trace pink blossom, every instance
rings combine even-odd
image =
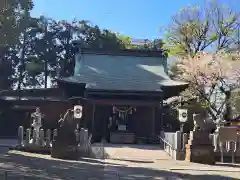
[[[182,72],[180,76],[178,77],[183,80],[187,81],[197,86],[200,86],[205,85],[205,87],[209,87],[216,84],[220,81],[223,80],[230,85],[231,84],[236,84],[240,82],[240,61],[233,61],[227,54],[223,52],[213,53],[200,52],[194,57],[180,58],[178,63],[178,67],[181,72]]]

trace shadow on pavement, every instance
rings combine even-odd
[[[163,150],[163,147],[159,144],[152,145],[146,144],[141,144],[143,145],[137,144],[110,144],[106,143],[105,145],[104,143],[104,147],[115,148],[127,148],[125,147],[130,148],[136,149],[147,150]]]
[[[235,164],[227,163],[223,163],[221,164],[217,163],[217,166],[222,166],[231,167],[235,167],[240,168],[240,164]]]
[[[185,173],[171,172],[164,170],[154,170],[149,168],[137,167],[131,167],[119,165],[108,163],[103,163],[99,160],[83,161],[66,161],[54,159],[46,159],[26,156],[15,154],[8,154],[0,156],[0,179],[2,179],[4,172],[7,171],[8,173],[8,180],[16,179],[33,180],[51,180],[86,180],[92,178],[103,180],[111,179],[112,180],[119,179],[123,180],[126,179],[147,180],[154,179],[158,177],[158,179],[192,180],[238,180],[233,178],[215,175],[190,175]]]
[[[112,160],[125,161],[136,163],[154,163],[154,161],[140,160],[135,160],[120,158],[108,158]]]

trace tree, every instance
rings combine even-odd
[[[211,46],[214,46],[216,51],[224,49],[233,43],[233,35],[236,30],[236,27],[239,20],[239,15],[235,12],[230,9],[225,7],[221,4],[216,1],[212,1],[202,8],[194,6],[189,6],[181,10],[180,12],[173,16],[171,25],[169,26],[166,37],[166,42],[169,49],[172,54],[181,55],[189,55],[193,56],[199,52],[205,50]]]
[[[35,42],[37,34],[39,33],[38,28],[38,21],[36,18],[32,18],[29,11],[25,11],[25,13],[22,20],[21,21],[21,27],[22,31],[19,36],[18,41],[16,44],[15,49],[20,55],[18,57],[16,72],[15,74],[16,76],[17,89],[21,89],[23,87],[27,86],[26,79],[28,71],[27,70],[29,69],[26,69],[26,65],[30,58],[28,57],[32,55],[33,51],[33,43]]]
[[[132,42],[132,38],[128,36],[122,35],[118,33],[119,34],[116,34],[117,37],[120,42],[124,47],[126,49],[133,49],[134,48]]]
[[[33,4],[31,0],[23,0],[19,1],[15,0],[9,0],[7,1],[1,1],[0,4],[0,32],[1,36],[0,41],[0,89],[6,89],[11,88],[13,84],[13,80],[12,78],[14,74],[14,65],[17,65],[17,63],[13,62],[13,59],[16,59],[16,57],[15,44],[18,42],[20,34],[24,31],[22,24],[24,17],[25,19],[25,14],[31,10],[33,6]],[[10,54],[14,56],[14,58],[10,58]]]
[[[57,46],[58,41],[57,36],[57,29],[56,31],[57,23],[52,19],[41,16],[38,22],[39,30],[38,38],[35,40],[34,47],[36,54],[37,59],[40,60],[43,65],[43,72],[42,76],[44,77],[44,87],[47,88],[48,86],[49,78],[51,78],[51,72],[56,70],[57,58],[58,51]]]
[[[57,77],[65,77],[73,75],[74,71],[74,56],[77,49],[75,41],[81,42],[82,47],[95,48],[101,48],[111,50],[141,48],[159,50],[163,44],[161,40],[150,41],[146,40],[145,44],[139,45],[133,45],[131,37],[126,36],[122,36],[107,29],[100,29],[97,25],[93,25],[86,21],[73,20],[72,22],[64,20],[56,21],[50,18],[42,16],[38,18],[34,18],[30,16],[30,11],[33,6],[32,0],[22,0],[20,1],[12,0],[0,2],[1,13],[0,11],[0,32],[1,36],[0,43],[0,89],[18,88],[17,89],[36,87],[48,87],[54,84]]]
[[[225,120],[229,120],[231,117],[230,107],[231,92],[238,87],[240,80],[240,70],[238,69],[240,61],[233,61],[227,53],[221,51],[217,53],[209,53],[199,52],[195,57],[191,57],[190,55],[186,58],[179,58],[178,68],[180,72],[179,78],[185,81],[189,82],[189,87],[184,93],[183,91],[183,96],[187,96],[190,97],[195,96],[199,97],[201,103],[207,110],[211,116],[213,120],[217,120],[218,116],[225,112]]]
[[[76,50],[76,46],[74,42],[77,41],[81,41],[83,45],[84,43],[83,36],[82,32],[84,29],[87,23],[87,21],[79,21],[73,20],[72,22],[64,21],[59,21],[57,24],[57,38],[59,43],[57,45],[59,51],[58,54],[58,62],[59,76],[62,77],[66,77],[72,75],[73,75],[74,65],[74,57]]]

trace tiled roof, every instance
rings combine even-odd
[[[76,59],[75,70],[75,75],[67,78],[63,78],[62,80],[75,83],[86,83],[86,88],[91,89],[117,90],[154,91],[161,91],[161,86],[170,86],[174,85],[175,86],[179,84],[179,82],[172,81],[166,73],[167,69],[164,69],[165,61],[166,61],[165,57],[137,56],[119,56],[99,54],[79,54]]]

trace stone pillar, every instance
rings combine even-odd
[[[32,140],[32,144],[36,144],[37,142],[37,134],[35,129],[33,129],[33,135]]]
[[[49,129],[47,129],[46,134],[46,147],[48,147],[49,148],[51,144],[51,130]]]
[[[174,147],[173,145],[174,150],[172,150],[172,155],[173,159],[178,160],[184,160],[185,158],[185,152],[183,150],[183,146],[184,142],[183,139],[183,134],[179,131],[178,130],[175,134]]]
[[[184,132],[183,136],[182,140],[183,138],[182,145],[184,151],[185,147],[185,146],[188,142],[188,135],[189,134],[185,133]]]
[[[80,147],[82,148],[84,145],[84,129],[82,127],[80,130]]]
[[[25,145],[28,146],[30,142],[31,138],[31,130],[28,128],[26,131],[26,138]]]
[[[42,129],[40,129],[39,136],[39,143],[40,147],[44,147],[45,146],[45,142],[44,137],[45,139],[44,134],[44,130]]]
[[[88,131],[86,128],[84,131],[84,135],[83,139],[84,143],[84,148],[86,154],[88,151]]]
[[[54,129],[53,132],[53,141],[55,141],[58,133],[57,129]]]
[[[178,130],[175,134],[175,142],[174,140],[175,143],[174,148],[177,150],[181,150],[181,149],[182,141],[181,143],[182,140],[181,135],[182,137],[182,133],[179,131]]]
[[[24,130],[23,126],[20,126],[18,129],[18,144],[21,148],[22,147],[24,146],[23,142],[24,136]]]
[[[219,149],[219,138],[218,134],[214,134],[213,139],[214,150],[216,153]]]
[[[75,131],[76,139],[76,140],[79,144],[80,140],[80,133],[77,128]]]

